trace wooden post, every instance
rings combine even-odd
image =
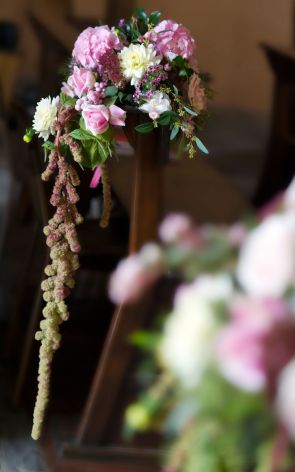
[[[113,319],[86,404],[78,430],[76,439],[79,446],[99,445],[104,443],[104,435],[116,402],[118,393],[123,382],[134,350],[126,341],[128,335],[142,326],[146,313],[148,299],[145,299],[135,306],[119,306],[115,311]],[[130,176],[130,185],[133,185],[133,195],[131,212],[129,253],[136,251],[146,242],[156,238],[158,225],[161,214],[162,180],[162,160],[160,154],[162,149],[161,142],[163,138],[163,130],[160,128],[149,134],[136,133],[135,138],[134,177],[133,184]],[[143,458],[142,451],[135,450],[134,454],[138,454],[138,458]],[[142,122],[142,115],[137,115],[137,122]],[[149,453],[148,458],[155,457]]]

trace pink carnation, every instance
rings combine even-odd
[[[67,84],[69,89],[73,91],[73,95],[71,94],[70,96],[76,96],[80,97],[84,94],[87,94],[94,86],[96,79],[93,73],[88,69],[80,68],[75,65],[72,75],[68,79]]]
[[[99,68],[101,59],[103,55],[113,50],[120,50],[122,46],[118,37],[107,25],[103,26],[86,28],[78,37],[75,43],[72,55],[76,61],[84,67]]]
[[[194,55],[195,49],[195,42],[190,33],[189,30],[182,25],[170,20],[164,20],[152,30],[145,35],[155,46],[158,54],[166,57],[167,59],[172,60],[177,56],[181,56],[186,59],[190,59]]]

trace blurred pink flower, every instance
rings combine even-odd
[[[126,112],[121,108],[115,105],[111,105],[109,108],[110,116],[110,123],[115,126],[125,126],[126,114]]]
[[[159,236],[162,241],[167,244],[171,244],[180,243],[193,247],[197,245],[201,242],[202,238],[193,223],[189,216],[179,213],[172,213],[167,215],[159,227]]]
[[[229,240],[230,244],[231,244],[236,247],[240,247],[244,241],[247,235],[247,230],[244,224],[242,223],[237,223],[229,227],[228,236]]]
[[[96,188],[98,185],[100,181],[102,172],[101,171],[101,167],[99,166],[98,165],[94,171],[92,179],[90,183],[90,188]]]
[[[104,25],[105,26],[92,27],[88,27],[80,34],[75,43],[72,55],[77,62],[84,67],[99,68],[101,58],[104,54],[113,50],[120,50],[122,46],[118,37],[108,26]]]
[[[109,294],[112,301],[117,304],[121,304],[133,302],[139,299],[147,287],[151,285],[162,273],[162,256],[160,248],[156,245],[151,243],[144,246],[141,251],[137,254],[132,255],[121,261],[112,275],[110,280],[109,289]]]
[[[273,362],[273,358],[279,359],[281,368],[289,355],[289,342],[283,356],[279,353],[277,340],[279,344],[287,336],[280,336],[287,322],[288,330],[294,332],[294,326],[288,322],[288,308],[284,301],[279,299],[270,299],[258,300],[240,296],[233,301],[231,309],[232,322],[220,332],[217,342],[216,356],[219,368],[223,375],[233,384],[247,391],[253,391],[260,390],[268,384],[272,383],[277,373],[277,362]]]
[[[85,125],[87,130],[94,134],[103,134],[109,127],[109,123],[110,113],[108,108],[104,105],[97,105],[87,104],[83,107],[82,114],[85,121]]]
[[[295,273],[295,215],[289,213],[270,216],[248,235],[242,248],[237,269],[237,276],[240,283],[246,292],[252,296],[263,297],[278,297],[282,295],[294,281]]]
[[[96,81],[94,74],[89,69],[81,68],[75,66],[72,75],[70,75],[68,79],[67,84],[74,93],[74,95],[80,97],[84,94],[87,94],[93,87]]]
[[[242,389],[248,391],[259,391],[265,386],[267,377],[263,363],[263,341],[265,334],[265,330],[252,325],[241,322],[233,322],[222,330],[219,335],[217,342],[216,353],[218,367],[225,378],[233,384]]]
[[[261,299],[250,298],[242,295],[235,298],[231,306],[231,315],[233,320],[247,324],[250,324],[262,329],[269,330],[274,323],[288,319],[288,314],[289,312],[287,304],[281,299],[269,298]]]
[[[182,25],[170,20],[164,20],[157,25],[154,29],[150,31],[145,35],[155,46],[158,54],[165,56],[167,59],[172,60],[177,56],[181,56],[186,59],[188,59],[192,57],[195,51],[195,42],[190,33],[189,30]]]

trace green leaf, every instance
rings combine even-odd
[[[185,106],[184,107],[185,111],[191,115],[194,116],[198,116],[198,113],[197,113],[189,108]]]
[[[146,351],[153,352],[154,352],[160,340],[161,336],[159,333],[147,331],[137,331],[139,332],[132,333],[132,334],[129,339],[130,339],[131,344],[140,348]]]
[[[120,101],[121,103],[123,98],[124,98],[124,94],[121,90],[120,92],[119,90],[118,97]]]
[[[82,115],[79,121],[79,125],[81,129],[86,130],[86,127],[84,117],[83,119]]]
[[[174,58],[172,62],[178,67],[180,68],[184,68],[184,67],[186,63],[185,59],[181,56],[178,56]]]
[[[117,87],[113,85],[114,86],[110,86],[106,87],[105,92],[105,96],[107,97],[111,97],[117,94],[118,90],[118,88]]]
[[[50,150],[55,150],[56,148],[55,144],[53,142],[49,141],[45,141],[42,145],[43,148],[52,151]]]
[[[176,125],[174,125],[171,132],[170,136],[170,140],[173,140],[177,135],[179,131],[179,127]]]
[[[84,153],[84,158],[82,162],[83,166],[93,169],[97,167],[98,165],[102,165],[110,155],[110,150],[109,146],[105,143],[96,138],[89,140],[81,141]]]
[[[153,122],[152,121],[148,121],[148,122],[143,123],[135,127],[135,130],[141,133],[147,133],[151,132],[154,128]]]
[[[160,119],[158,121],[159,124],[163,126],[168,125],[170,124],[171,120],[171,116],[166,114],[165,116],[164,112],[162,115],[161,113]]]
[[[94,135],[87,131],[83,129],[79,128],[74,130],[70,133],[70,136],[75,139],[80,141],[85,140],[90,140],[94,139]]]
[[[135,11],[135,16],[140,20],[147,22],[148,18],[148,16],[146,12],[143,8],[137,8]]]
[[[36,132],[32,127],[28,127],[30,128],[26,128],[25,134],[32,138]]]
[[[179,92],[177,87],[173,84],[173,89],[176,96],[178,96]]]
[[[63,105],[68,106],[74,107],[76,103],[76,99],[72,97],[70,97],[62,93],[60,95],[60,99]]]
[[[182,68],[179,72],[179,76],[182,77],[187,77],[188,74],[186,69]]]
[[[128,94],[125,99],[127,102],[132,103],[133,101],[133,95],[132,94]]]
[[[118,97],[116,94],[115,96],[111,96],[105,99],[104,101],[104,105],[108,107],[109,107],[115,103]]]
[[[209,154],[209,152],[205,145],[204,145],[200,139],[196,137],[195,139],[197,147],[204,153],[207,154]]]
[[[161,15],[162,14],[158,11],[155,11],[151,13],[149,17],[149,24],[153,25],[151,26],[156,26],[159,22]]]

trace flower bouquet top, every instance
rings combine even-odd
[[[205,153],[207,149],[196,136],[198,129],[204,123],[206,116],[206,99],[210,92],[206,84],[206,76],[199,72],[195,42],[187,28],[171,20],[160,21],[160,12],[154,12],[149,15],[142,9],[138,9],[130,21],[121,19],[117,27],[101,26],[86,28],[78,37],[73,48],[68,77],[62,86],[59,97],[42,99],[37,106],[32,129],[27,130],[26,140],[30,140],[33,134],[37,133],[45,142],[44,147],[50,150],[54,147],[50,137],[57,134],[57,124],[60,120],[60,114],[66,109],[72,109],[72,113],[66,121],[67,125],[64,129],[70,138],[78,142],[82,149],[80,165],[93,169],[103,164],[112,153],[114,138],[114,126],[125,126],[126,110],[131,107],[148,115],[150,119],[136,127],[137,132],[148,133],[159,125],[169,126],[171,141],[181,132],[188,147],[189,156],[193,157],[198,146]]]

